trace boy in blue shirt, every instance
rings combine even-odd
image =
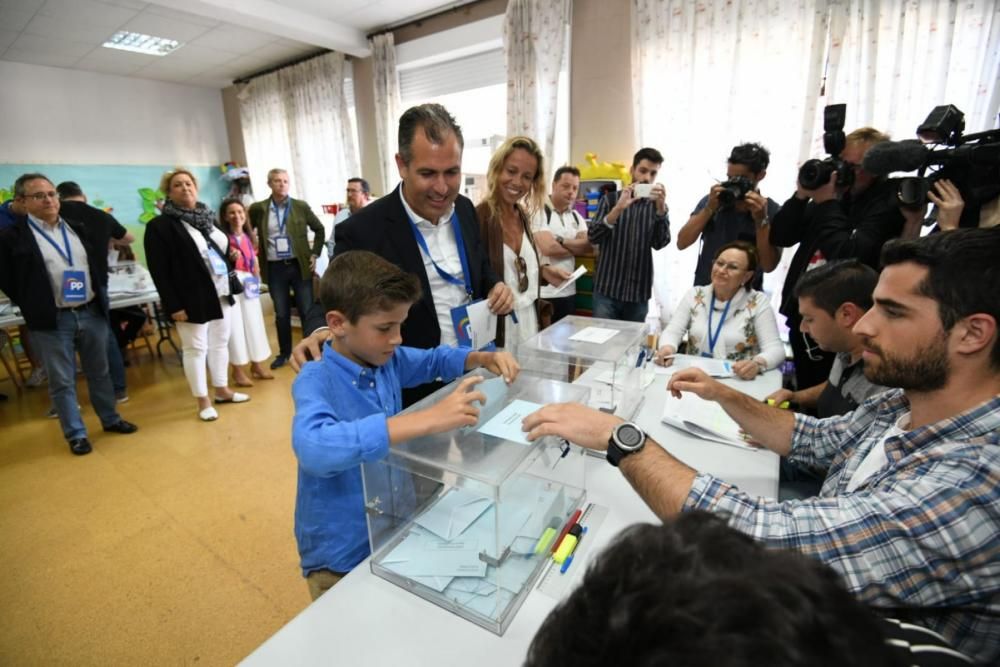
[[[447,346],[425,349],[401,347],[401,326],[412,304],[420,300],[420,279],[369,251],[350,251],[334,257],[320,283],[320,298],[332,336],[318,363],[306,363],[292,387],[296,413],[293,419],[292,445],[299,462],[295,528],[302,568],[314,600],[369,555],[360,463],[385,458],[392,444],[477,423],[479,411],[473,401],[485,402],[485,395],[473,388],[482,378],[466,378],[450,396],[428,409],[401,416],[402,389],[442,378],[448,381],[475,367],[483,367],[511,382],[520,371],[516,360],[507,352],[482,352]]]

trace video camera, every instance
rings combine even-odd
[[[893,179],[897,185],[897,202],[902,206],[919,207],[928,203],[927,194],[938,180],[949,179],[956,185],[966,203],[962,218],[964,227],[967,215],[977,217],[980,206],[1000,195],[1000,128],[963,136],[965,124],[963,112],[953,105],[943,105],[934,108],[927,118],[917,129],[918,140],[880,143],[869,149],[864,157],[863,166],[866,171],[879,176],[887,176],[894,172],[918,171],[916,176]]]
[[[829,182],[832,174],[836,173],[836,187],[848,188],[854,183],[854,172],[853,167],[839,158],[846,144],[846,137],[843,131],[846,119],[846,104],[827,105],[824,109],[824,133],[823,138],[824,148],[830,156],[822,160],[812,158],[801,165],[798,174],[799,185],[806,190],[815,190]]]

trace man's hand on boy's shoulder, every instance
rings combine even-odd
[[[299,372],[303,364],[309,361],[317,361],[321,359],[322,355],[322,347],[324,343],[332,337],[332,333],[328,327],[320,327],[315,330],[309,336],[305,338],[293,348],[290,363],[291,367],[295,372]]]
[[[466,370],[470,370],[477,367],[482,367],[497,375],[503,376],[508,384],[513,382],[519,374],[520,366],[514,357],[509,352],[501,351],[499,352],[471,352],[466,363]]]

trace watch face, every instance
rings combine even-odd
[[[643,433],[637,428],[630,424],[623,424],[617,429],[616,436],[619,444],[622,448],[630,450],[634,449],[640,446],[644,440]]]

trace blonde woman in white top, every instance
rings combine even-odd
[[[693,287],[684,297],[674,312],[661,338],[663,345],[657,352],[656,363],[669,366],[685,332],[688,336],[688,354],[732,361],[734,374],[749,381],[760,373],[778,366],[785,358],[785,350],[779,336],[775,314],[766,295],[748,286],[757,268],[758,260],[756,247],[745,241],[735,241],[722,246],[716,254],[712,270],[710,285]]]

